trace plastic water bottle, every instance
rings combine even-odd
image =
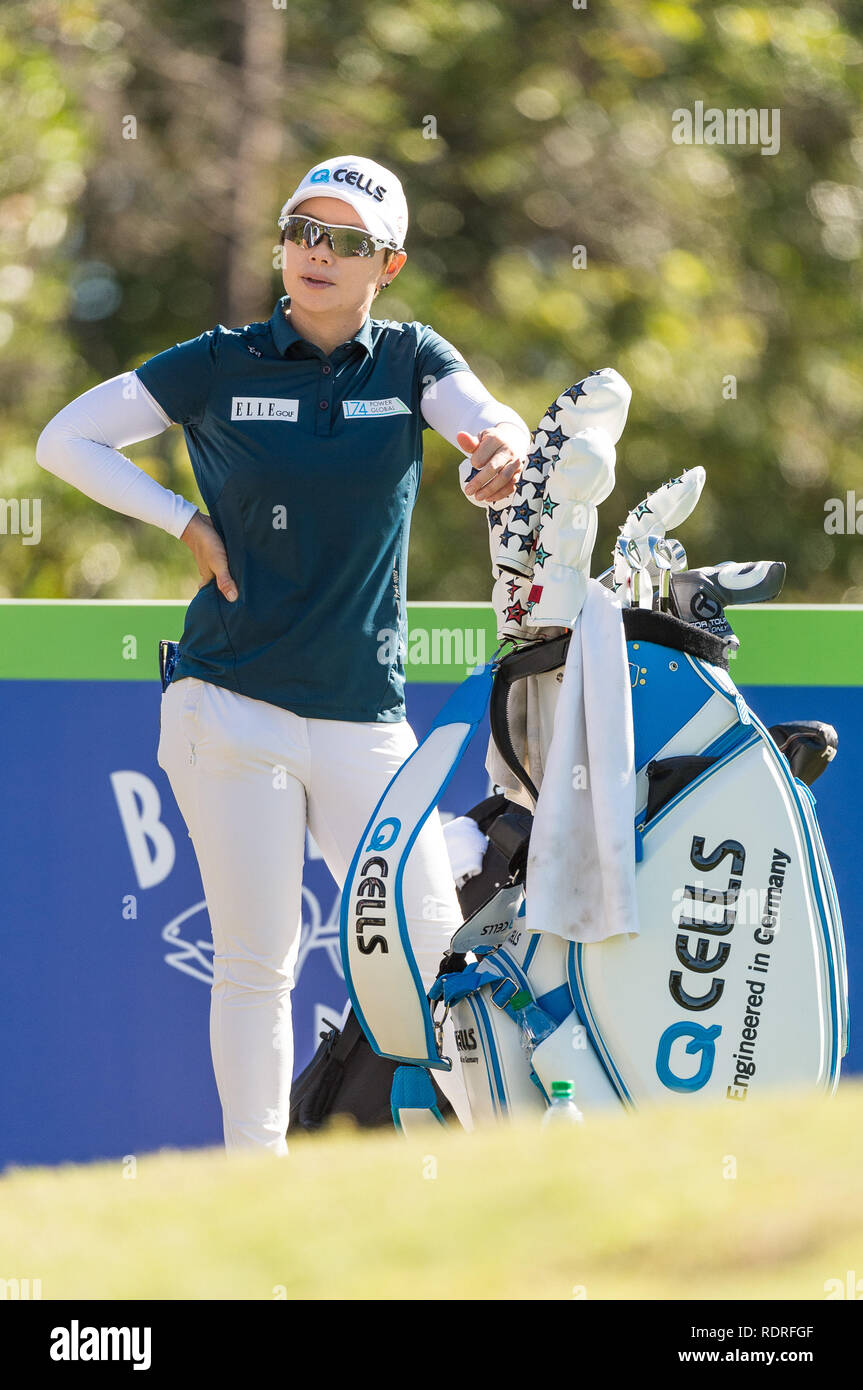
[[[530,1058],[537,1046],[557,1029],[559,1023],[532,1001],[528,991],[522,989],[512,997],[510,1003],[521,1032],[521,1043],[526,1056]]]
[[[574,1098],[575,1087],[573,1081],[553,1081],[551,1103],[542,1120],[542,1128],[562,1128],[580,1125],[583,1121],[583,1115],[576,1105]]]

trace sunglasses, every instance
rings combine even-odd
[[[394,243],[373,236],[365,230],[346,225],[328,224],[300,215],[286,215],[278,219],[278,224],[282,229],[284,239],[309,250],[325,236],[329,239],[334,254],[338,257],[356,256],[372,257],[380,248],[399,249]]]

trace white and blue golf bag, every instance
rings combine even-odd
[[[545,594],[538,572],[497,553],[496,584],[518,573],[517,607],[498,608],[499,630],[518,645],[466,679],[446,704],[426,737],[394,777],[367,824],[342,892],[341,940],[347,986],[357,1016],[375,1052],[401,1062],[393,1089],[393,1114],[435,1107],[427,1070],[452,1066],[441,1052],[443,1018],[450,1013],[474,1123],[546,1109],[554,1080],[572,1081],[583,1112],[658,1102],[749,1104],[779,1087],[834,1092],[848,1041],[847,971],[839,905],[809,786],[836,752],[835,730],[811,720],[765,728],[729,675],[729,654],[736,646],[724,605],[774,597],[785,573],[782,564],[734,565],[688,571],[665,534],[698,501],[704,470],[693,470],[647,499],[628,518],[604,584],[618,596],[629,674],[635,793],[631,849],[638,920],[601,940],[572,940],[548,927],[528,930],[531,882],[527,853],[540,786],[519,758],[508,714],[520,680],[536,682],[550,723],[585,591],[595,505],[610,489],[614,451],[608,442],[622,430],[614,373],[605,370],[558,397],[577,424],[584,397],[596,403],[589,427],[576,434],[556,481],[552,458],[544,471],[549,495],[562,497],[570,559],[557,566]],[[498,763],[512,776],[468,814],[489,841],[481,870],[458,885],[464,923],[427,999],[412,955],[399,889],[412,842],[436,805],[487,710]],[[524,1001],[534,1002],[549,1021],[542,1041],[525,1039]],[[536,506],[543,558],[560,542],[544,509]],[[569,489],[573,477],[591,499],[581,515]],[[544,626],[525,623],[530,610],[545,606]],[[566,590],[566,562],[580,571],[569,596]],[[599,407],[607,397],[617,414],[607,425]]]
[[[667,614],[624,608],[622,618],[632,660],[637,802],[634,836],[640,932],[586,945],[524,928],[524,862],[530,815],[502,794],[470,812],[489,834],[488,866],[462,889],[463,910],[480,901],[453,940],[454,954],[430,993],[432,1007],[451,1014],[474,1122],[546,1108],[554,1079],[573,1080],[581,1109],[714,1097],[738,1104],[780,1086],[835,1091],[848,1039],[847,977],[840,910],[807,779],[821,770],[836,747],[832,729],[809,721],[766,729],[730,680],[723,640]],[[398,886],[403,849],[433,809],[492,693],[491,730],[508,756],[505,719],[507,689],[518,677],[561,668],[568,635],[511,652],[464,683],[388,790],[368,827],[343,906],[371,873]],[[396,891],[384,907],[378,896],[373,928],[392,949],[365,955],[343,909],[343,940],[354,1007],[376,1052],[413,1065],[400,1071],[400,1105],[423,1108],[422,1067],[447,1067],[436,1048],[434,1019],[413,971],[416,1005],[394,1017],[390,1004],[398,970],[410,969],[409,945]],[[527,1057],[511,1000],[524,990],[559,1026]],[[419,815],[410,793],[420,787],[428,794]]]
[[[810,721],[765,728],[734,686],[721,640],[665,614],[625,608],[622,615],[631,659],[636,771],[635,878],[641,931],[593,943],[567,942],[549,932],[526,932],[522,902],[504,945],[487,949],[477,943],[478,963],[437,980],[434,992],[453,1012],[468,1093],[476,1119],[544,1106],[556,1079],[573,1080],[582,1109],[711,1096],[736,1103],[785,1085],[834,1091],[848,1043],[847,977],[841,915],[809,785],[835,751],[835,731]],[[508,995],[524,989],[559,1026],[526,1060],[519,1029],[504,1007]],[[555,669],[568,637],[505,656],[498,677],[505,691],[508,675]],[[505,697],[492,706],[492,730],[506,751]],[[468,919],[456,944],[483,941]],[[481,895],[481,879],[473,879],[473,898]],[[475,809],[488,820],[488,802]]]

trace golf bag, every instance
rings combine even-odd
[[[588,578],[599,505],[614,488],[615,444],[623,429],[631,392],[619,374],[606,367],[562,392],[539,421],[515,499],[486,507],[500,649],[458,688],[375,806],[351,863],[342,893],[340,935],[346,983],[357,1018],[374,1052],[396,1062],[392,1106],[436,1109],[429,1073],[453,1065],[442,1053],[443,1021],[450,1012],[474,1122],[545,1108],[555,1080],[572,1080],[582,1110],[712,1098],[736,1105],[784,1085],[834,1091],[848,1038],[847,974],[840,910],[809,787],[836,751],[836,731],[811,720],[765,728],[729,675],[729,657],[738,647],[725,607],[775,598],[785,575],[781,562],[721,565],[689,571],[683,546],[666,535],[690,515],[705,483],[704,468],[689,469],[634,506],[619,531],[610,569],[596,579]],[[452,938],[453,956],[426,998],[407,932],[400,889],[407,856],[488,710],[491,734],[486,765],[498,793],[468,813],[489,841],[480,871],[457,885],[465,921]],[[591,828],[614,827],[612,836],[566,838],[551,791],[571,769],[554,759],[559,731],[576,728],[560,698],[593,682],[591,709],[607,706],[618,723],[586,735],[586,699],[579,708],[580,745],[597,753]],[[573,882],[571,897],[603,902],[588,924],[557,885]],[[474,474],[467,459],[460,468],[463,488]],[[571,860],[584,878],[559,872]]]
[[[685,1102],[697,1095],[740,1102],[778,1086],[805,1086],[833,1092],[847,1045],[848,1013],[844,939],[835,889],[809,786],[836,751],[835,730],[811,721],[764,727],[731,681],[723,640],[665,614],[625,608],[622,615],[631,665],[637,777],[635,845],[640,933],[592,943],[568,942],[548,932],[525,932],[523,900],[502,945],[475,949],[476,965],[437,980],[431,996],[451,1008],[474,1121],[545,1106],[555,1079],[573,1080],[583,1110],[663,1099]],[[567,635],[503,657],[496,677],[500,697],[491,701],[492,738],[527,786],[531,779],[516,759],[506,723],[506,695],[514,680],[559,666],[571,638]],[[522,1031],[508,1003],[516,992],[533,1000],[558,1026],[527,1058],[522,1047]],[[470,882],[474,901],[482,897],[484,871]],[[460,934],[463,943],[470,939],[470,918]]]

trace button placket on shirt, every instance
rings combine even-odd
[[[331,433],[331,416],[333,377],[332,364],[322,361],[319,382],[319,398],[315,433]]]

